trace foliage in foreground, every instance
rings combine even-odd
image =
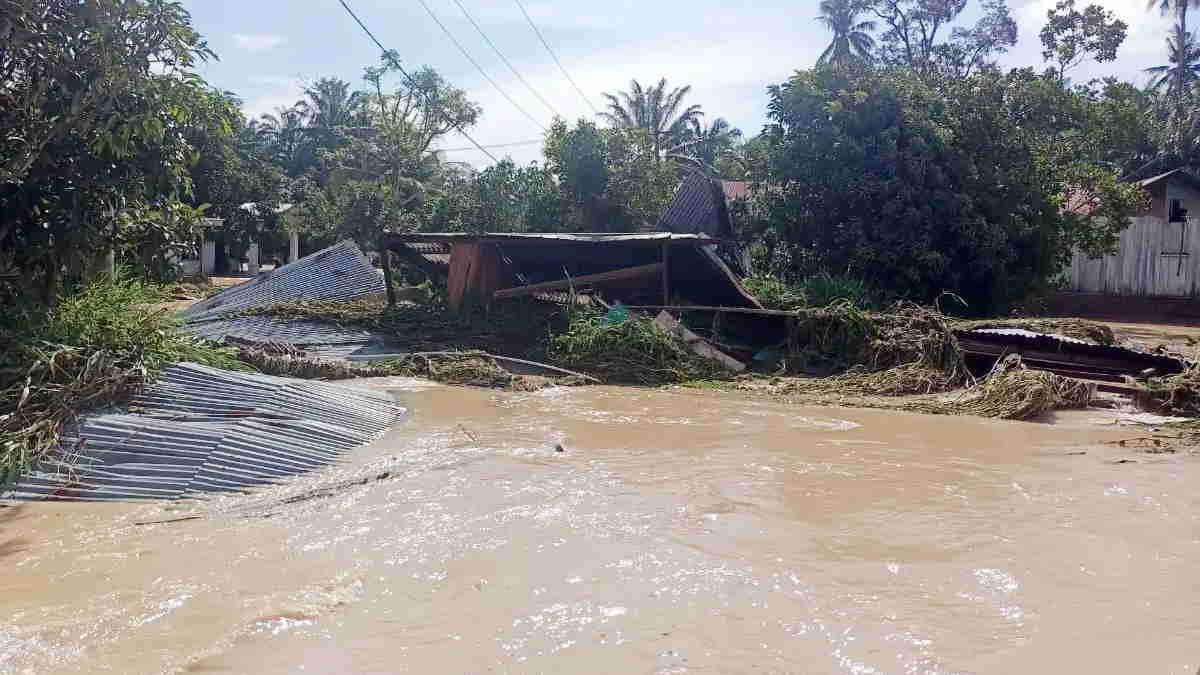
[[[730,374],[714,361],[697,356],[682,339],[662,329],[651,319],[635,315],[619,323],[610,322],[604,314],[579,313],[572,317],[567,331],[551,336],[548,354],[555,364],[593,374],[607,382],[654,385],[703,380],[727,379]]]
[[[156,377],[162,366],[184,360],[230,369],[244,369],[227,349],[220,349],[173,331],[173,322],[164,311],[154,311],[153,304],[162,299],[156,289],[121,274],[97,280],[74,295],[62,298],[54,310],[38,307],[28,308],[18,330],[0,330],[0,449],[0,483],[6,482],[57,445],[61,428],[83,412],[120,403]]]

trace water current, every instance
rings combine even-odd
[[[0,511],[0,673],[1175,673],[1193,675],[1200,662],[1200,462],[1188,455],[1146,455],[1102,442],[1136,434],[1098,424],[1096,411],[1062,415],[1052,424],[797,406],[725,393],[590,387],[515,393],[453,388],[393,378],[361,384],[392,389],[409,410],[404,422],[336,467],[257,492],[175,503],[30,503]]]

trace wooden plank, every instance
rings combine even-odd
[[[456,313],[461,311],[475,272],[479,250],[479,245],[473,241],[465,243],[457,243],[452,246],[450,262],[450,269],[447,287],[447,303],[450,311]]]
[[[738,278],[719,256],[712,250],[706,246],[698,248],[702,255],[706,257],[711,264],[721,272],[738,292],[745,299],[755,308],[760,309],[764,309],[763,305],[741,284]]]
[[[715,348],[702,338],[691,331],[680,323],[676,318],[666,311],[662,311],[655,319],[655,324],[685,341],[693,352],[702,357],[717,361],[728,370],[735,372],[741,372],[746,370],[746,365]]]
[[[557,281],[539,283],[496,291],[492,296],[496,299],[502,299],[527,296],[552,291],[565,290],[570,288],[607,282],[627,280],[656,276],[663,270],[663,263],[652,264],[633,267]]]
[[[674,312],[689,311],[699,311],[746,314],[762,316],[795,317],[799,314],[795,312],[782,310],[772,310],[752,308],[689,305],[637,305],[628,307],[628,309],[649,311],[654,310],[666,310]]]

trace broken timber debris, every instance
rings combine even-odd
[[[700,356],[716,361],[732,372],[743,372],[746,368],[745,364],[733,358],[716,348],[681,324],[677,319],[666,311],[662,311],[655,319],[655,323],[665,331],[682,339],[694,353]]]

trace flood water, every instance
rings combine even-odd
[[[0,673],[67,673],[1167,673],[1194,674],[1200,661],[1200,458],[1183,455],[1147,455],[1098,443],[1135,434],[1090,423],[1098,413],[1075,413],[1049,425],[857,410],[808,408],[711,392],[587,388],[501,393],[389,380],[411,413],[405,422],[337,467],[255,494],[167,504],[30,504],[0,512]]]

